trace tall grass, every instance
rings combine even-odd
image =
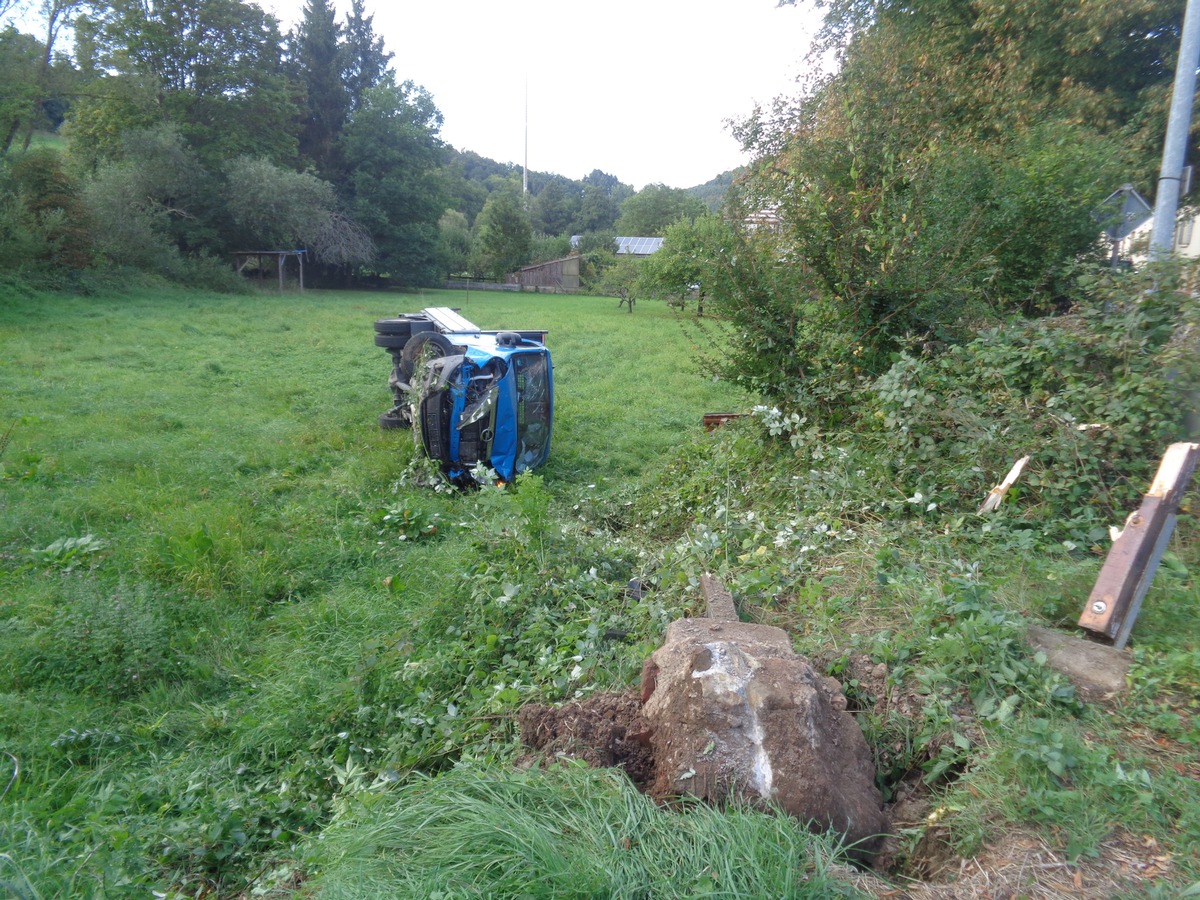
[[[345,801],[344,814],[311,847],[316,891],[329,900],[382,897],[605,898],[612,900],[773,897],[825,899],[862,896],[831,876],[832,845],[804,831],[793,819],[739,807],[722,810],[695,803],[673,812],[660,809],[619,774],[572,768],[521,773],[456,770],[436,779],[418,779],[387,796],[365,792]]]

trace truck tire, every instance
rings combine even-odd
[[[398,363],[404,381],[412,383],[417,360],[422,355],[428,353],[431,358],[435,358],[452,354],[455,350],[454,345],[446,336],[438,332],[430,330],[417,333],[405,344]]]
[[[377,333],[375,336],[375,345],[379,347],[386,348],[393,350],[404,348],[410,340],[410,334]]]
[[[399,335],[411,335],[413,323],[411,319],[403,318],[388,318],[375,321],[374,326],[375,331],[380,334]]]
[[[385,413],[378,417],[379,426],[384,429],[393,429],[406,428],[410,426],[410,418],[406,415],[403,416],[390,413]]]

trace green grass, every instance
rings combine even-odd
[[[22,775],[4,800],[0,846],[24,848],[11,861],[41,896],[143,894],[149,884],[236,884],[265,852],[280,854],[325,817],[330,799],[329,769],[392,730],[386,714],[364,715],[364,696],[415,712],[437,703],[507,712],[533,689],[530,678],[501,701],[457,666],[474,651],[473,636],[458,634],[438,656],[438,632],[461,627],[462,606],[501,577],[481,570],[477,526],[500,532],[532,507],[614,492],[656,469],[674,445],[700,433],[703,412],[741,402],[729,388],[693,375],[686,342],[665,308],[647,304],[631,317],[606,299],[441,293],[418,296],[380,293],[228,296],[141,288],[86,298],[26,292],[0,300],[0,423],[11,430],[0,463],[0,696],[0,747],[19,759]],[[548,328],[556,360],[557,416],[544,491],[528,489],[524,507],[502,497],[443,495],[399,483],[416,452],[408,432],[381,431],[374,420],[389,405],[387,353],[373,346],[373,319],[428,305],[453,305],[484,327]],[[441,734],[435,722],[412,727],[386,751],[394,765],[435,767],[488,738],[489,725]],[[561,646],[544,666],[553,677],[587,637],[586,617],[550,612],[547,598],[529,632]],[[430,651],[420,677],[395,688],[379,650],[411,639]],[[387,517],[389,510],[441,525],[436,539],[405,540]],[[518,680],[534,647],[501,630],[514,662],[494,667]]]
[[[849,435],[792,448],[749,420],[704,434],[701,415],[753,404],[691,364],[696,352],[665,306],[644,302],[631,316],[608,298],[454,292],[219,295],[140,287],[83,297],[13,290],[0,298],[0,721],[0,763],[21,770],[0,769],[0,888],[19,897],[145,897],[151,890],[230,897],[268,884],[321,896],[415,895],[590,896],[729,896],[840,895],[829,853],[785,822],[744,810],[661,812],[604,773],[509,774],[518,749],[511,716],[527,700],[553,702],[632,683],[668,620],[698,606],[694,578],[713,570],[732,587],[746,616],[787,626],[798,647],[843,679],[874,750],[885,793],[920,783],[943,808],[943,838],[968,854],[1009,829],[1030,829],[1072,860],[1091,861],[1113,833],[1143,834],[1174,859],[1171,876],[1146,890],[1182,889],[1200,877],[1191,849],[1200,839],[1200,753],[1195,520],[1186,511],[1135,632],[1134,691],[1114,707],[1084,707],[1022,644],[1029,621],[1070,627],[1102,557],[1063,545],[1052,521],[1031,532],[1016,499],[983,526],[938,485],[938,510],[911,503],[912,484],[869,491],[885,460]],[[373,346],[372,320],[429,305],[452,305],[485,328],[547,328],[555,362],[557,410],[550,462],[507,490],[457,494],[422,488],[411,435],[376,427],[389,402],[387,353]],[[856,653],[890,670],[883,689],[850,665]],[[877,688],[908,697],[907,709],[876,711]],[[641,603],[629,603],[624,586],[634,576],[653,588]],[[901,863],[929,829],[902,834]]]
[[[386,798],[360,785],[347,799],[337,820],[313,848],[310,860],[321,897],[343,899],[381,897],[515,897],[608,898],[615,900],[771,897],[831,899],[864,896],[837,881],[830,872],[831,848],[783,817],[739,807],[721,811],[696,803],[676,812],[663,811],[616,773],[569,768],[521,773],[454,771],[436,780],[418,779]]]

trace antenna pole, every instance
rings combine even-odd
[[[525,84],[525,110],[524,133],[524,154],[523,177],[523,194],[527,196],[529,191],[528,182],[528,77],[526,77]]]

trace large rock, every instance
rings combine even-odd
[[[652,794],[663,797],[690,794],[715,803],[737,796],[777,806],[811,827],[841,833],[863,858],[874,854],[888,825],[875,784],[873,757],[836,681],[818,674],[809,662],[793,652],[787,633],[774,627],[708,619],[682,619],[669,625],[665,642],[648,661],[643,680],[643,714],[651,728],[650,740],[656,758]]]

